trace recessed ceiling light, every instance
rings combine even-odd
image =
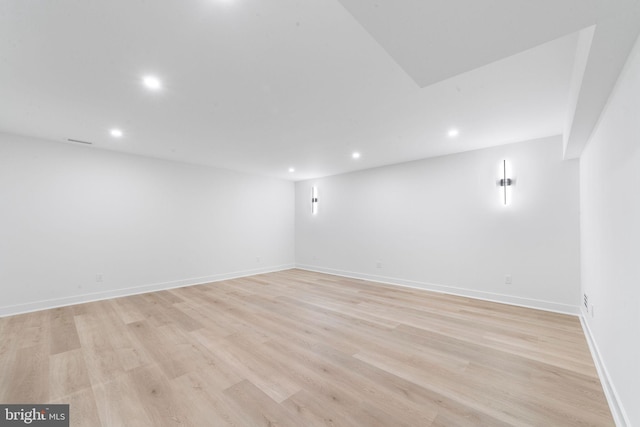
[[[295,172],[295,169],[292,167],[291,167],[287,170],[291,173]]]
[[[123,132],[119,129],[111,129],[110,132],[111,136],[116,137],[114,138],[119,138],[123,136]]]
[[[160,80],[156,77],[154,76],[148,75],[143,77],[143,84],[148,88],[152,90],[158,90],[160,89],[162,85]]]
[[[352,154],[352,158],[357,159],[359,159],[361,156],[359,152],[355,152]]]
[[[452,138],[455,137],[457,137],[459,134],[459,130],[457,129],[450,129],[448,132],[448,136]]]

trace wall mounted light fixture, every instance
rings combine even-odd
[[[498,180],[498,185],[502,188],[503,194],[503,200],[505,207],[508,203],[507,192],[507,187],[514,185],[514,180],[510,178],[507,178],[507,164],[506,160],[503,160],[502,165],[502,178]]]
[[[311,190],[311,211],[313,215],[317,214],[318,208],[318,191],[317,187],[313,186]]]

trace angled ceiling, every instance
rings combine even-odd
[[[593,25],[634,4],[635,0],[547,0],[525,1],[501,0],[433,0],[429,1],[415,0],[398,1],[394,0],[339,0],[345,7],[412,78],[421,88],[518,53]]]
[[[640,29],[637,0],[487,1],[297,0],[126,0],[33,2],[6,0],[0,3],[0,131],[65,142],[69,139],[90,141],[97,148],[238,170],[268,176],[299,180],[547,136],[564,135],[567,158],[578,156],[590,134]],[[162,79],[163,90],[150,92],[140,82],[149,73]],[[122,138],[113,138],[108,132],[114,127],[123,130]],[[446,136],[451,127],[460,130],[457,138]],[[353,151],[361,152],[361,159],[350,158]]]

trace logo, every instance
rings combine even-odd
[[[49,427],[69,427],[69,404],[53,404],[49,405],[31,404],[12,404],[8,405],[0,404],[0,427],[28,426]]]

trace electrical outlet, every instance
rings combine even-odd
[[[377,261],[376,264],[376,268],[381,269],[382,267],[382,263],[381,261]]]
[[[508,275],[505,275],[505,282],[503,283],[508,284],[512,284],[512,277],[509,273]]]
[[[103,275],[101,274],[96,274],[96,282],[100,283],[103,282]]]
[[[260,256],[256,256],[256,262],[259,263],[260,263],[261,259],[261,258]]]

